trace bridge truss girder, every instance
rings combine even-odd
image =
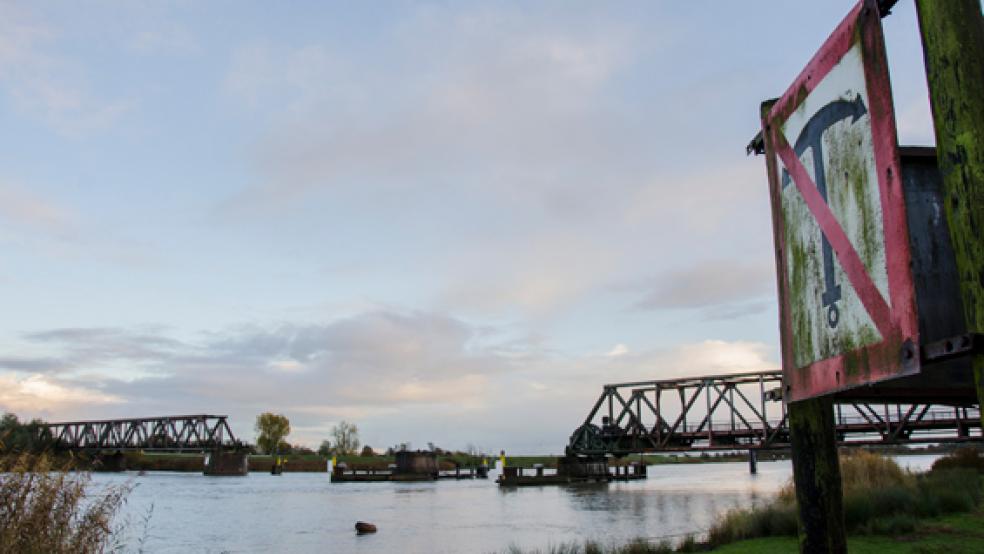
[[[156,451],[198,451],[233,448],[238,444],[232,431],[227,422],[227,415],[199,415],[169,416],[112,420],[100,420],[48,423],[43,426],[42,433],[54,440],[56,447],[70,450],[113,451],[139,450]]]
[[[583,424],[571,435],[568,452],[589,455],[708,450],[776,449],[789,447],[789,430],[785,406],[781,400],[782,373],[778,370],[769,371],[615,384],[606,385]],[[971,429],[980,429],[979,407],[975,404],[926,404],[843,401],[836,404],[835,413],[838,441],[844,445],[957,442],[981,439],[979,434],[972,436]],[[675,401],[667,408],[666,395]],[[724,420],[714,420],[723,413]]]

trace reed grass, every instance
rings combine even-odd
[[[984,497],[981,475],[984,471],[984,459],[976,449],[962,449],[937,460],[927,473],[914,473],[901,468],[892,458],[864,451],[857,451],[841,457],[840,464],[844,494],[845,521],[848,532],[855,535],[903,536],[917,531],[921,519],[976,510]],[[506,551],[510,554],[663,554],[674,552],[702,552],[740,541],[770,537],[794,537],[799,533],[794,483],[790,480],[769,503],[757,507],[730,510],[708,532],[705,540],[698,540],[693,536],[688,536],[675,545],[667,541],[653,543],[640,538],[623,545],[603,545],[592,541],[567,543],[540,550],[529,551],[513,547]]]
[[[73,472],[65,466],[56,467],[49,455],[21,455],[0,461],[0,554],[63,554],[74,553],[87,554],[119,549],[122,545],[114,545],[113,517],[122,505],[129,490],[129,486],[112,486],[96,492],[91,488],[89,473]]]
[[[961,451],[937,460],[929,472],[918,474],[902,469],[892,458],[864,451],[856,451],[841,458],[840,467],[844,494],[843,501],[846,528],[849,533],[897,535],[913,531],[919,519],[972,510],[979,505],[982,495],[981,481],[977,468],[984,468],[979,454]],[[708,531],[707,544],[712,547],[747,539],[774,536],[796,536],[798,529],[794,484],[791,479],[779,492],[772,502],[760,507],[732,510]]]
[[[551,546],[545,549],[525,550],[517,546],[511,546],[505,553],[510,554],[671,554],[675,552],[693,552],[692,548],[697,544],[692,537],[688,537],[675,547],[672,542],[665,540],[654,542],[641,538],[637,538],[627,543],[619,545],[606,545],[597,541],[587,540],[582,543],[574,541]]]

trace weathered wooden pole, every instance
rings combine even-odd
[[[984,332],[984,193],[984,21],[979,0],[915,0],[917,9],[936,137],[938,163],[943,177],[942,192],[951,240],[953,246],[968,332]],[[984,355],[974,355],[973,363],[978,400],[984,405]]]
[[[801,552],[808,554],[821,553],[846,554],[846,539],[843,509],[843,495],[837,450],[833,403],[830,398],[818,397],[783,404],[783,409],[789,423],[794,482],[799,513],[799,539]],[[762,102],[761,113],[764,121],[778,99]],[[770,173],[775,172],[774,162],[767,158]]]
[[[826,396],[788,403],[788,409],[795,490],[799,511],[799,531],[800,551],[804,553],[847,553],[843,508],[842,491],[832,400]]]

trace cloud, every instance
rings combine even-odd
[[[120,404],[125,401],[121,397],[88,388],[65,383],[46,375],[34,374],[20,378],[10,375],[0,374],[0,407],[5,411],[36,415],[49,414],[54,415],[68,413],[81,408],[89,409],[103,405]]]
[[[172,402],[192,411],[208,411],[210,403],[256,410],[268,404],[284,407],[291,406],[344,405],[387,410],[404,405],[443,404],[463,409],[480,404],[486,376],[511,369],[513,360],[495,355],[495,345],[482,330],[445,315],[419,312],[370,312],[324,324],[294,325],[286,324],[271,328],[247,326],[200,334],[199,341],[182,341],[152,332],[107,328],[63,328],[25,334],[23,338],[29,343],[55,349],[60,356],[40,358],[8,357],[0,361],[0,368],[12,371],[60,368],[64,382],[96,382],[106,391],[152,411],[171,410]]]
[[[131,48],[142,54],[176,54],[181,55],[199,52],[200,47],[192,33],[185,27],[172,21],[163,22],[158,19],[152,23],[152,27],[135,30],[131,39]]]
[[[50,194],[39,192],[49,187],[25,185],[0,176],[0,232],[0,241],[8,241],[13,247],[22,249],[32,255],[41,254],[60,259],[108,262],[132,267],[145,266],[150,262],[147,246],[120,235],[117,228],[101,226],[71,205]]]
[[[722,259],[702,261],[688,268],[664,272],[645,285],[637,286],[645,290],[644,295],[636,302],[635,307],[644,310],[708,308],[707,313],[711,319],[728,319],[759,312],[769,305],[761,299],[775,289],[775,278],[772,266],[763,264],[751,264],[742,260]]]
[[[0,181],[0,223],[22,227],[34,232],[40,231],[49,234],[64,237],[70,234],[76,224],[76,217],[72,211],[23,187],[8,182]]]
[[[405,441],[478,442],[476,436],[495,445],[513,444],[559,452],[569,431],[584,416],[605,383],[768,369],[775,366],[765,345],[754,342],[709,340],[666,349],[630,350],[620,343],[607,353],[574,357],[551,350],[533,337],[516,337],[500,328],[474,325],[438,312],[376,310],[317,324],[246,325],[199,333],[193,340],[179,340],[166,335],[166,329],[64,328],[24,334],[27,343],[59,355],[35,358],[7,356],[0,363],[0,409],[13,410],[25,417],[43,416],[50,419],[130,417],[172,413],[224,413],[230,415],[236,433],[249,441],[253,417],[264,410],[285,413],[299,431],[290,440],[316,445],[339,419],[356,420],[364,430],[364,441],[381,445]],[[62,359],[71,369],[45,373],[48,367],[58,367]],[[455,421],[455,429],[447,429],[447,421]],[[529,429],[528,421],[537,421],[536,429]]]
[[[612,357],[624,355],[629,352],[628,348],[625,344],[619,343],[614,346],[606,355],[607,356]]]
[[[486,10],[463,14],[425,9],[379,39],[362,64],[352,64],[325,42],[286,48],[263,43],[245,45],[232,55],[225,82],[228,93],[249,108],[269,117],[270,129],[249,154],[261,178],[234,202],[240,208],[267,211],[317,191],[337,192],[340,188],[402,189],[416,179],[482,187],[491,179],[514,195],[524,195],[576,172],[559,170],[572,160],[617,155],[619,151],[607,146],[598,132],[608,133],[611,116],[592,108],[592,102],[633,53],[625,45],[627,30],[603,25],[572,31],[559,24],[530,25],[526,14]]]
[[[133,102],[126,100],[108,100],[96,97],[88,87],[89,71],[78,59],[54,53],[60,36],[57,30],[37,22],[23,5],[4,2],[0,4],[0,83],[20,111],[43,122],[62,135],[79,136],[108,128],[133,107]]]
[[[59,358],[6,357],[0,359],[0,370],[5,370],[23,372],[50,373],[59,372],[67,369],[65,361]]]

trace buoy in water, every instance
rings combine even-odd
[[[358,534],[365,534],[374,533],[378,530],[375,525],[370,523],[360,521],[355,524],[355,528]]]

